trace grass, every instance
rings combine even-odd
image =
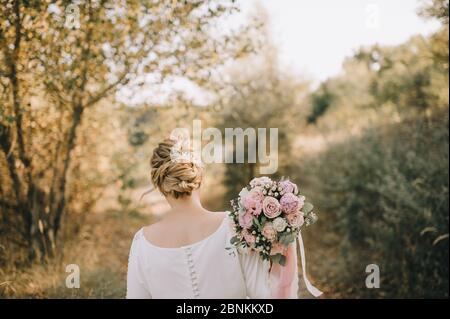
[[[146,216],[135,214],[121,214],[114,210],[99,214],[95,214],[90,218],[77,238],[67,243],[62,256],[51,261],[47,265],[35,264],[31,267],[18,269],[12,266],[0,270],[0,297],[7,298],[124,298],[126,290],[126,276],[128,253],[132,238],[135,232],[149,220]],[[80,269],[80,288],[67,288],[65,284],[68,274],[65,267],[69,264],[77,264]]]

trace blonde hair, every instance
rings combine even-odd
[[[194,163],[174,161],[171,157],[171,150],[176,142],[171,139],[166,139],[159,143],[157,147],[153,150],[153,154],[151,158],[151,178],[154,185],[156,187],[166,196],[177,198],[191,195],[191,192],[199,188],[202,180],[202,172],[200,167]]]

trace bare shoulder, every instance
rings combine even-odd
[[[222,221],[227,217],[228,213],[226,212],[211,212],[211,217],[212,215],[214,219],[218,221]]]
[[[158,246],[165,247],[177,247],[197,242],[209,236],[219,229],[227,217],[227,212],[210,212],[208,211],[191,219],[183,218],[176,220],[172,218],[165,218],[150,225],[143,227],[143,236],[148,241]]]
[[[141,228],[144,235],[144,237],[148,238],[151,237],[152,234],[157,234],[162,231],[164,231],[164,224],[165,224],[164,220],[161,220],[145,226]]]
[[[206,237],[210,235],[219,229],[222,225],[227,217],[227,213],[225,212],[209,212],[205,214],[204,214],[202,218],[200,218],[195,222],[197,230],[197,232],[201,233],[203,237]]]
[[[210,224],[214,227],[215,225],[216,227],[216,228],[222,224],[222,222],[224,222],[228,215],[228,213],[226,212],[211,212],[208,214],[208,218],[206,218],[206,222]]]

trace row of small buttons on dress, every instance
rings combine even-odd
[[[189,269],[190,276],[193,292],[194,298],[199,298],[198,277],[194,267],[194,262],[192,256],[192,252],[190,247],[186,247],[185,249],[188,267]]]

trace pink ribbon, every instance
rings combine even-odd
[[[286,262],[284,266],[277,264],[272,265],[271,276],[272,298],[280,299],[293,298],[297,298],[297,287],[294,287],[297,271],[297,252],[294,246],[297,246],[297,241],[288,247],[286,254]],[[323,293],[311,284],[306,275],[306,261],[303,241],[300,231],[297,237],[304,282],[307,289],[315,298],[319,296]]]

